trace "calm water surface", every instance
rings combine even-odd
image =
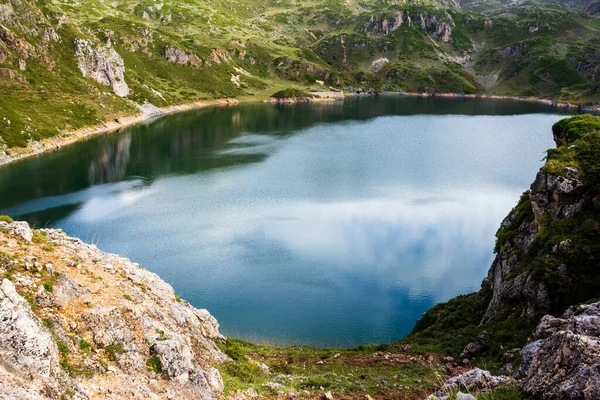
[[[272,342],[340,346],[393,341],[407,334],[421,314],[436,303],[478,289],[493,257],[494,233],[502,220],[534,178],[548,147],[552,147],[551,124],[565,116],[546,106],[509,101],[402,98],[370,98],[330,104],[302,105],[279,108],[261,103],[231,108],[213,108],[165,117],[118,133],[97,137],[50,154],[0,168],[0,212],[40,226],[58,227],[106,251],[123,254],[153,271],[172,284],[180,296],[217,316],[225,335]]]

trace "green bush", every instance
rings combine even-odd
[[[0,222],[2,222],[11,223],[15,221],[9,216],[5,215],[0,215]]]
[[[308,97],[312,97],[311,95],[301,90],[297,89],[292,89],[288,88],[277,92],[270,97],[277,98],[289,98]]]
[[[162,373],[162,363],[159,357],[154,356],[150,358],[149,358],[146,363],[147,367],[148,370],[159,374]]]
[[[80,341],[79,346],[82,351],[86,353],[90,351],[91,350],[91,346],[90,343],[89,343],[82,338]]]
[[[554,136],[558,139],[560,145],[564,144],[569,145],[573,143],[577,140],[588,134],[600,131],[600,117],[593,116],[589,114],[583,114],[560,120],[553,125],[552,130]]]

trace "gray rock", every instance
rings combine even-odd
[[[55,300],[53,294],[49,293],[45,289],[41,284],[37,289],[34,301],[37,307],[54,307],[55,305]]]
[[[90,293],[89,289],[83,287],[71,279],[65,272],[61,272],[58,279],[55,284],[53,290],[56,305],[63,307],[71,301],[79,297],[86,295]]]
[[[78,62],[79,68],[83,76],[92,78],[99,83],[111,87],[116,95],[122,97],[126,97],[129,93],[129,89],[124,77],[125,68],[123,58],[117,53],[115,49],[109,46],[101,46],[94,48],[90,42],[84,39],[75,39],[75,53],[78,58]]]
[[[193,357],[191,349],[184,343],[176,339],[168,339],[166,340],[159,340],[154,343],[151,348],[151,353],[158,357],[161,361],[163,374],[164,373],[171,378],[183,383],[189,381],[189,374],[193,367],[192,357]]]
[[[472,342],[466,345],[463,351],[460,355],[461,358],[468,358],[477,357],[483,355],[488,350],[489,344],[490,335],[487,331],[482,331],[477,337],[474,342]]]
[[[33,232],[29,226],[28,222],[20,221],[16,221],[8,225],[8,228],[11,229],[11,233],[20,237],[26,241],[30,243],[33,237]]]
[[[518,375],[522,380],[522,388],[524,392],[535,398],[560,399],[572,400],[579,399],[590,400],[600,398],[600,302],[588,305],[584,305],[568,310],[560,319],[549,317],[542,320],[534,336],[540,338],[527,345],[523,350],[522,360]]]
[[[223,392],[224,388],[224,383],[219,371],[215,368],[210,368],[203,372],[209,385],[215,392],[219,393]]]
[[[190,65],[194,67],[197,67],[202,64],[202,60],[193,53],[185,51],[174,46],[167,46],[164,50],[164,58],[169,62],[178,64],[183,65]]]
[[[460,375],[450,378],[445,382],[440,390],[428,397],[429,400],[437,399],[442,400],[448,399],[452,394],[461,390],[485,392],[489,391],[501,385],[508,384],[514,382],[511,378],[504,376],[492,376],[489,371],[482,370],[478,368],[475,368]]]
[[[470,394],[461,392],[458,392],[456,395],[456,399],[459,400],[477,400],[476,397]]]
[[[5,278],[0,286],[0,328],[0,356],[4,364],[26,376],[40,377],[45,379],[49,379],[53,362],[57,361],[57,350],[56,345],[50,333],[39,324],[39,319],[34,315],[26,301],[17,293],[13,284]]]
[[[126,319],[121,310],[114,306],[105,308],[97,307],[86,313],[81,317],[85,327],[79,327],[80,331],[90,330],[93,335],[93,340],[98,347],[104,347],[112,345],[129,343],[133,338],[133,334],[129,328]]]

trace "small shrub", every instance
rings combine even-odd
[[[147,367],[148,370],[159,374],[162,373],[162,364],[160,358],[154,356],[150,358],[149,358],[146,363]]]
[[[60,340],[56,340],[57,345],[58,349],[62,356],[63,357],[67,357],[69,353],[69,352],[68,348],[66,344]]]
[[[117,355],[123,353],[123,345],[121,344],[111,344],[113,345],[106,346],[104,349],[106,352],[110,361],[116,361]]]
[[[91,346],[90,343],[89,343],[82,338],[80,341],[79,346],[81,350],[85,353],[87,353],[91,350]]]
[[[42,249],[47,252],[53,252],[55,249],[53,244],[49,243],[45,245]]]
[[[261,383],[264,379],[264,371],[261,370],[260,367],[248,361],[225,361],[222,366],[224,372],[231,377],[234,377],[244,383]]]
[[[9,216],[5,215],[0,215],[0,222],[2,222],[11,223],[15,221]]]
[[[48,239],[46,233],[41,231],[37,230],[33,233],[32,241],[35,243],[47,243],[48,241]]]
[[[53,291],[53,287],[52,283],[48,282],[45,282],[43,285],[46,292],[52,293]]]

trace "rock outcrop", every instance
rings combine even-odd
[[[0,310],[0,397],[8,399],[31,398],[35,399],[58,398],[67,394],[75,399],[95,398],[97,393],[110,394],[111,398],[134,399],[150,398],[211,399],[223,390],[223,382],[218,370],[213,367],[227,359],[215,343],[223,338],[219,332],[217,322],[208,311],[196,309],[176,296],[172,288],[157,276],[125,258],[105,253],[57,230],[31,230],[25,222],[0,223]]]
[[[178,64],[183,65],[189,65],[193,67],[197,67],[202,64],[202,60],[197,56],[194,53],[188,52],[174,46],[166,46],[163,53],[165,59],[169,62]]]
[[[552,243],[540,245],[541,241],[549,242],[548,235],[540,237],[540,231],[559,221],[566,221],[579,217],[585,212],[584,207],[587,202],[593,201],[590,186],[584,183],[581,172],[576,168],[567,165],[549,170],[545,165],[538,173],[528,192],[524,193],[519,203],[503,221],[497,235],[496,256],[482,285],[482,289],[479,293],[480,298],[490,301],[481,323],[489,322],[497,318],[499,314],[533,320],[549,312],[563,312],[571,303],[567,303],[565,299],[557,298],[549,284],[554,281],[554,291],[570,292],[566,285],[572,284],[573,273],[569,269],[581,266],[569,264],[563,256],[573,253],[574,242],[563,234],[551,238]],[[554,138],[559,148],[576,151],[572,142],[567,143],[555,131]],[[546,277],[531,265],[544,266]],[[578,299],[574,295],[576,301],[584,301],[588,298]]]
[[[410,14],[409,12],[398,11],[391,14],[379,15],[372,16],[360,31],[369,34],[380,34],[387,35],[399,29],[402,25],[418,27],[424,31],[433,38],[442,42],[447,43],[452,41],[452,34],[454,23],[449,16],[443,19],[431,12]]]
[[[540,322],[532,336],[533,341],[523,349],[522,362],[517,374],[522,380],[522,390],[534,398],[575,400],[579,399],[590,400],[600,398],[600,302],[571,308],[558,319],[547,314]]]
[[[78,58],[78,66],[83,76],[91,78],[101,84],[111,87],[116,95],[122,97],[126,97],[129,93],[129,88],[125,80],[125,70],[123,58],[118,54],[114,48],[108,45],[94,48],[89,40],[81,39],[75,39],[74,45],[75,47],[75,53]]]
[[[499,386],[508,384],[513,381],[510,377],[502,376],[494,376],[488,371],[475,368],[460,375],[448,379],[436,393],[428,396],[426,400],[448,400],[452,395],[460,390],[466,390],[474,392],[487,392],[492,390]]]

